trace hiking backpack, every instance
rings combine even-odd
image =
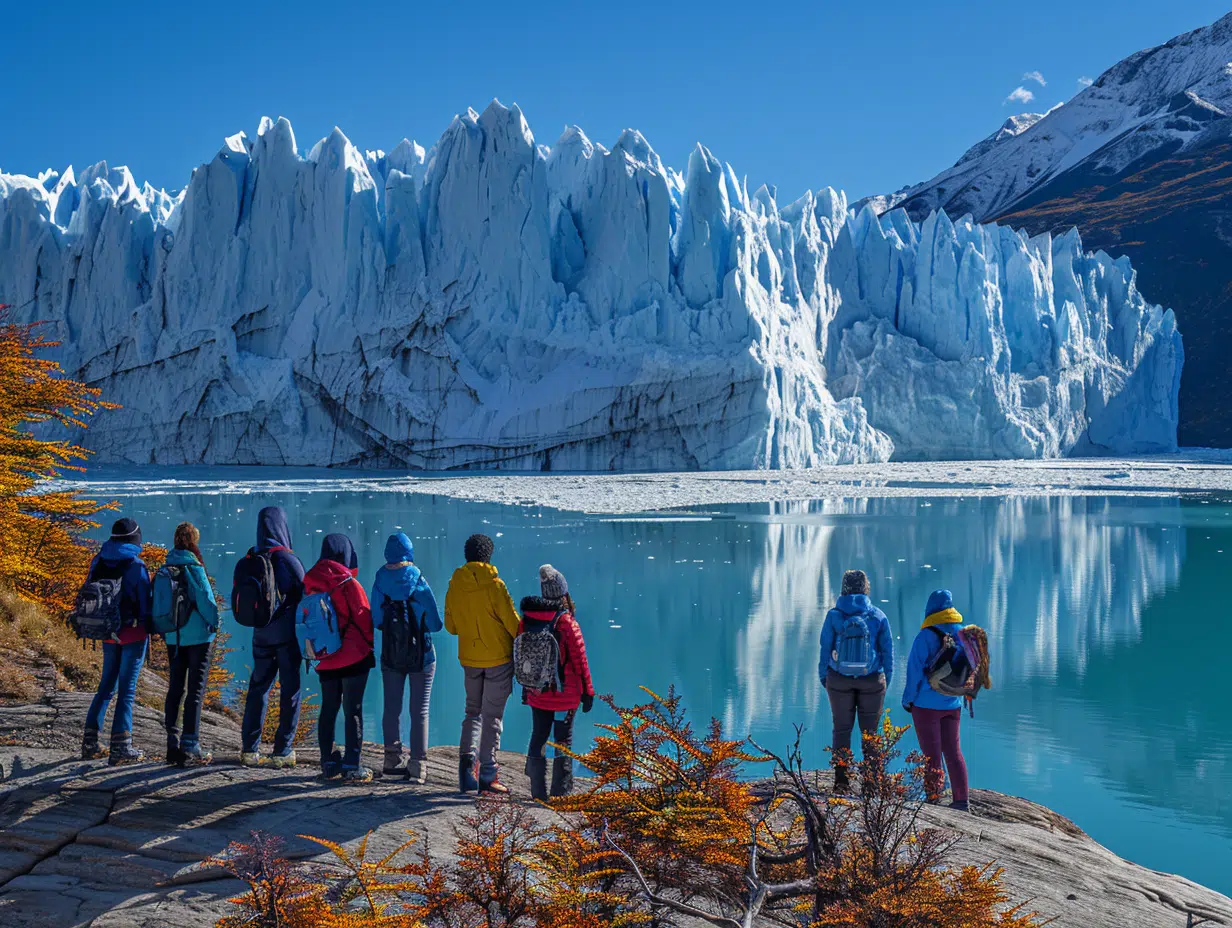
[[[382,605],[382,645],[381,660],[383,668],[402,673],[417,673],[423,671],[427,645],[425,632],[421,620],[415,613],[412,603],[408,600],[392,599],[386,595]]]
[[[989,670],[989,655],[986,632],[977,626],[964,626],[952,635],[933,625],[932,630],[940,639],[940,648],[926,669],[926,676],[931,687],[939,694],[964,698],[972,717],[974,713],[974,701],[981,689],[991,689]]]
[[[78,593],[73,610],[69,617],[69,623],[79,638],[85,640],[118,642],[118,636],[125,624],[121,613],[122,577],[127,565],[116,568],[109,568],[100,563],[91,572],[87,580]]]
[[[296,610],[295,629],[301,652],[307,662],[318,661],[339,651],[342,645],[342,637],[337,608],[332,599],[332,594],[354,578],[348,577],[330,591],[304,595]]]
[[[164,564],[154,575],[152,587],[152,609],[148,627],[149,632],[167,637],[174,634],[178,645],[178,633],[188,622],[194,607],[186,566]]]
[[[286,549],[275,547],[265,551],[251,550],[237,565],[234,572],[232,596],[232,611],[238,624],[250,628],[263,628],[269,625],[281,604],[273,561],[273,552]]]
[[[537,623],[537,628],[524,630],[515,639],[513,645],[513,661],[515,678],[520,685],[531,692],[539,693],[556,690],[558,682],[563,686],[563,671],[561,663],[561,651],[556,629],[561,613],[557,613],[549,623]]]
[[[844,614],[844,624],[838,629],[832,658],[837,672],[842,675],[852,677],[863,677],[872,673],[876,660],[871,623],[872,615],[865,613],[850,615]]]

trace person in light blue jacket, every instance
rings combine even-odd
[[[888,618],[870,601],[870,582],[863,570],[849,570],[844,573],[840,595],[824,621],[820,637],[821,652],[819,674],[830,701],[833,723],[832,752],[835,775],[835,793],[843,794],[850,788],[847,761],[851,755],[851,737],[857,718],[862,734],[872,734],[878,729],[889,684],[893,678],[894,660],[893,638]]]
[[[220,622],[220,613],[215,594],[205,569],[199,546],[200,532],[192,523],[185,522],[176,527],[173,547],[166,557],[166,565],[184,568],[192,611],[185,625],[166,637],[169,668],[169,682],[165,705],[165,724],[167,735],[167,764],[177,766],[203,765],[212,762],[212,754],[201,749],[199,742],[200,721],[206,691],[213,644]],[[183,700],[183,732],[179,727],[180,709]]]
[[[370,597],[374,628],[382,631],[381,654],[384,706],[382,725],[385,749],[384,773],[389,776],[404,776],[419,784],[425,783],[429,724],[429,710],[436,658],[431,635],[442,630],[443,625],[437,601],[427,581],[413,562],[414,546],[406,534],[397,533],[390,536],[385,547],[386,564],[377,571]],[[402,697],[410,683],[410,722],[409,761],[405,758],[401,737]]]

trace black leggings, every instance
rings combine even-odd
[[[165,703],[165,724],[169,744],[187,749],[197,746],[202,708],[207,688],[212,642],[193,645],[167,645],[169,667],[168,688]],[[182,700],[183,704],[183,732],[182,743],[175,740],[179,738],[179,714]]]
[[[365,668],[343,677],[321,679],[322,701],[318,724],[319,745],[323,765],[329,760],[334,747],[336,722],[340,709],[344,712],[345,753],[343,760],[343,766],[354,767],[359,766],[363,729],[362,705],[370,668]]]
[[[557,719],[557,713],[547,710],[532,707],[532,734],[527,754],[531,757],[545,757],[546,744],[550,740],[563,747],[571,747],[572,743],[574,722],[577,710],[576,708],[560,713],[563,718]],[[561,756],[559,749],[556,750],[557,756]]]

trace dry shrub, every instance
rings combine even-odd
[[[6,590],[0,589],[0,698],[28,701],[41,695],[33,670],[38,663],[48,662],[56,668],[58,688],[87,689],[96,686],[101,670],[102,650],[85,647],[63,620],[50,616],[44,608]]]

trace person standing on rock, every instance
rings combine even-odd
[[[557,666],[550,668],[551,682],[542,688],[524,689],[524,697],[532,712],[532,733],[527,752],[526,772],[530,780],[532,798],[538,800],[548,799],[546,745],[550,739],[556,746],[550,788],[550,797],[569,796],[573,787],[573,759],[561,751],[572,746],[575,717],[579,706],[585,714],[592,710],[595,693],[587,657],[585,643],[565,577],[549,563],[539,569],[541,595],[523,598],[520,605],[523,618],[518,641],[527,642],[530,636],[548,634],[557,642]],[[526,660],[533,666],[537,647],[526,647]]]
[[[835,792],[841,794],[850,789],[848,763],[851,756],[852,731],[857,721],[862,734],[871,734],[877,731],[884,708],[886,691],[893,675],[894,661],[893,641],[888,619],[869,599],[870,583],[863,570],[848,570],[843,575],[840,597],[825,618],[821,633],[820,677],[829,698],[833,721],[832,746]]]
[[[368,597],[359,581],[357,555],[347,534],[329,534],[323,539],[320,559],[306,574],[304,580],[304,607],[308,607],[308,596],[327,593],[336,615],[342,646],[321,659],[316,668],[321,682],[322,703],[318,721],[318,733],[323,776],[329,780],[339,775],[345,781],[359,783],[371,781],[374,775],[361,761],[363,730],[362,704],[370,672],[375,665],[373,621]],[[340,710],[343,716],[345,754],[334,749],[336,723]]]
[[[160,583],[165,583],[173,597],[178,595],[172,584],[178,585],[186,601],[182,608],[188,612],[187,621],[173,632],[165,635],[169,663],[168,688],[164,710],[167,739],[167,761],[168,765],[189,766],[209,764],[213,755],[201,749],[199,742],[201,715],[207,687],[213,641],[219,626],[220,614],[215,594],[205,569],[199,545],[201,532],[191,523],[185,522],[176,527],[173,547],[166,557],[165,566],[175,571],[174,580],[164,580],[162,570],[155,580],[156,601]],[[181,736],[179,725],[180,707],[183,700],[183,731]]]
[[[465,674],[466,710],[460,741],[459,786],[461,791],[508,793],[508,789],[500,780],[496,753],[499,748],[505,708],[513,686],[512,646],[520,621],[510,594],[491,562],[494,546],[492,539],[482,533],[468,537],[464,548],[465,564],[455,570],[447,591],[444,624],[447,631],[458,637],[458,655]]]
[[[401,532],[390,536],[385,547],[386,564],[376,572],[370,597],[374,627],[382,631],[381,663],[384,703],[382,722],[385,753],[383,773],[389,776],[403,776],[420,785],[426,781],[430,702],[436,662],[431,634],[442,630],[443,625],[436,599],[427,581],[413,562],[414,548],[410,538]],[[409,761],[405,758],[401,737],[402,699],[409,683],[410,693],[409,711],[410,719]]]
[[[253,668],[246,696],[242,727],[242,765],[254,767],[261,763],[260,749],[270,690],[277,678],[280,688],[279,721],[270,762],[275,768],[294,767],[297,761],[293,747],[299,721],[301,702],[301,656],[295,633],[295,613],[303,592],[304,567],[293,551],[286,513],[281,507],[271,506],[261,510],[258,516],[257,545],[236,565],[231,608],[237,622],[253,628],[252,652]]]
[[[99,744],[99,732],[109,704],[115,695],[116,701],[111,730],[109,765],[142,761],[144,753],[134,748],[132,742],[133,711],[138,681],[148,646],[147,623],[151,613],[151,588],[149,572],[141,558],[142,531],[134,520],[124,517],[114,523],[110,539],[104,543],[90,565],[87,581],[119,581],[119,611],[121,627],[113,640],[102,642],[103,666],[98,688],[87,713],[81,754],[83,759],[94,759],[104,756]]]
[[[927,602],[924,621],[908,656],[906,684],[902,701],[903,708],[911,715],[921,750],[927,759],[926,784],[928,802],[935,804],[941,802],[947,767],[954,797],[950,808],[969,812],[968,769],[961,749],[960,733],[963,699],[939,693],[930,684],[928,674],[942,648],[945,637],[956,638],[964,617],[955,609],[951,592],[943,589],[932,592]]]

